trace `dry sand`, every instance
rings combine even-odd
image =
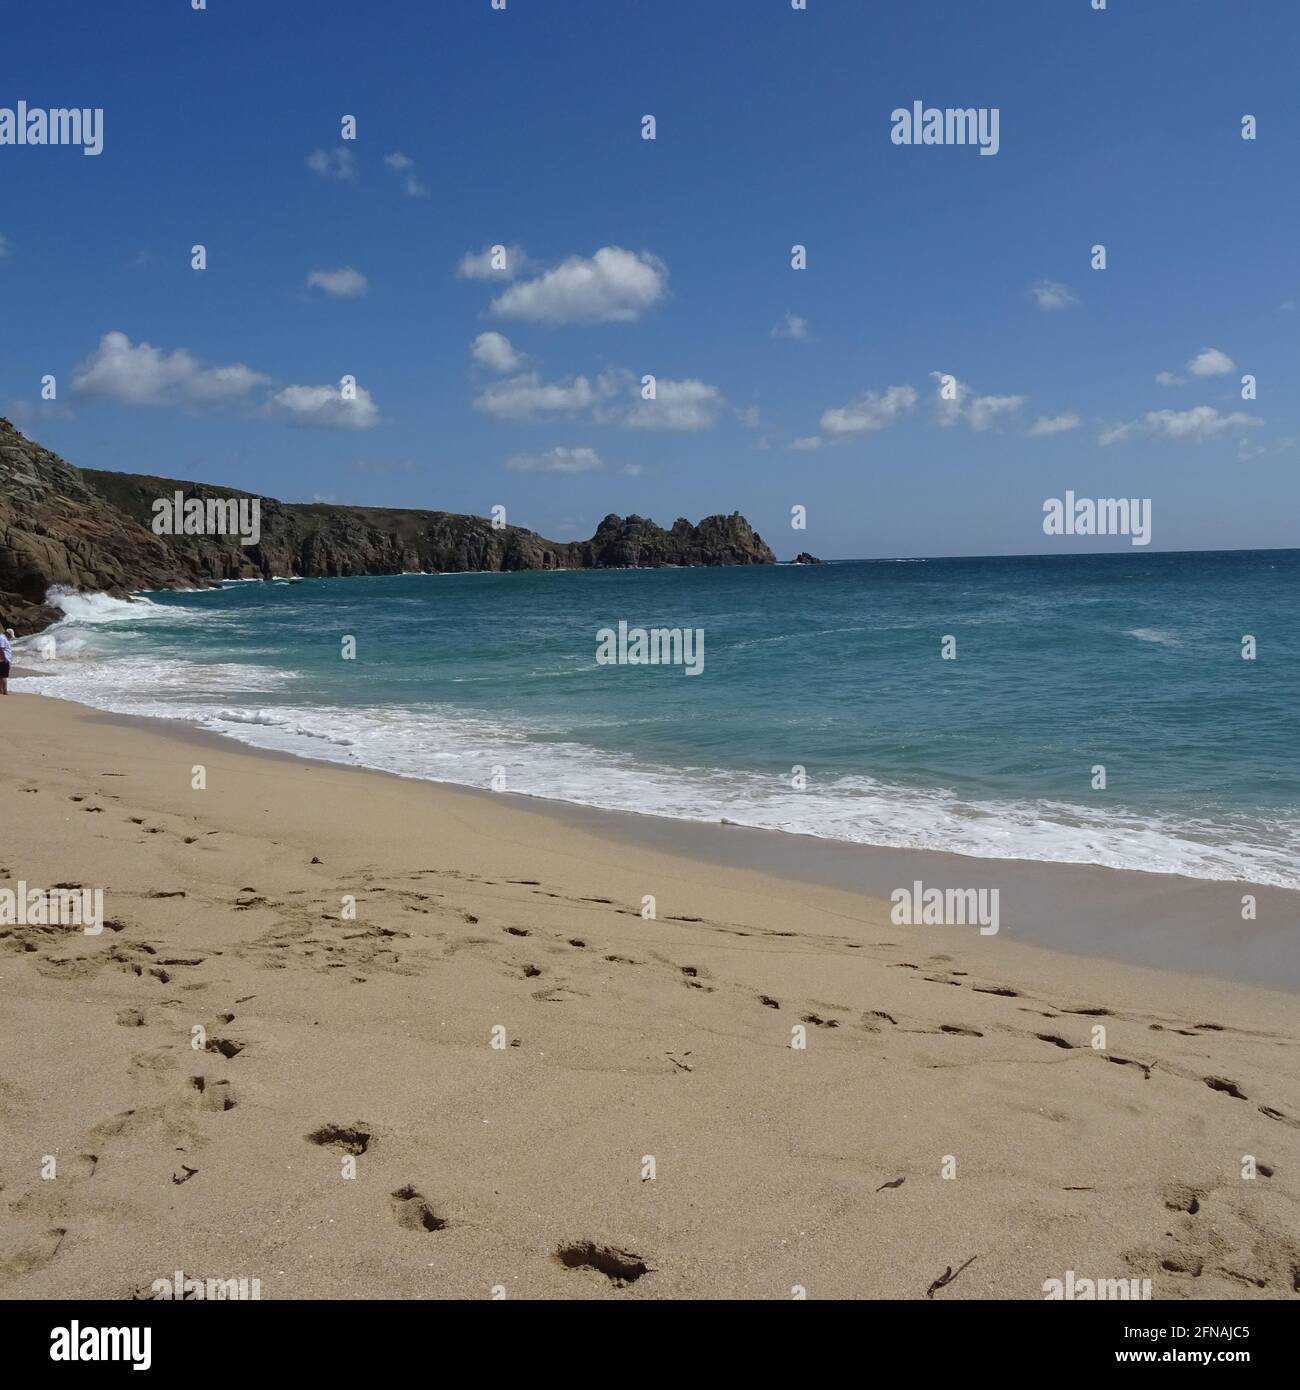
[[[671,852],[524,801],[264,755],[168,726],[144,728],[31,694],[0,700],[0,886],[74,883],[106,890],[106,931],[0,925],[0,1297],[128,1297],[168,1275],[260,1279],[262,1297],[544,1298],[791,1298],[797,1285],[814,1298],[1040,1298],[1049,1278],[1150,1278],[1154,1298],[1293,1298],[1300,1283],[1300,1019],[1293,994],[1053,950],[964,928],[891,926],[886,903],[852,891]],[[193,765],[206,766],[207,790],[191,789]]]

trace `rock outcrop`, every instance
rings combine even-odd
[[[190,569],[166,544],[91,489],[77,469],[23,436],[8,421],[0,418],[0,622],[22,635],[39,630],[63,615],[44,603],[49,589],[57,585],[121,595],[132,589],[193,586]]]
[[[22,634],[38,631],[61,615],[44,601],[55,585],[121,596],[140,589],[198,588],[232,578],[331,577],[427,572],[761,564],[775,563],[773,552],[740,514],[707,517],[696,526],[681,518],[668,531],[639,516],[606,516],[590,541],[555,543],[517,526],[494,527],[486,518],[432,511],[285,503],[260,495],[260,536],[257,545],[243,546],[236,537],[216,535],[155,535],[151,530],[158,498],[252,499],[253,494],[159,477],[78,469],[26,438],[6,420],[0,418],[0,621]]]
[[[791,563],[803,565],[819,565],[825,563],[820,559],[805,551],[798,554]]]

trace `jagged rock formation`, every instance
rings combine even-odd
[[[57,585],[121,595],[131,589],[193,586],[194,581],[187,567],[166,544],[108,503],[87,485],[78,469],[24,437],[6,420],[0,417],[0,622],[22,635],[40,630],[63,615],[44,603],[49,588]]]
[[[60,585],[121,596],[133,590],[204,586],[224,579],[357,576],[411,572],[771,564],[776,556],[740,514],[708,517],[695,526],[680,518],[668,532],[645,518],[606,516],[590,541],[556,543],[518,527],[495,528],[485,518],[433,511],[286,503],[260,496],[260,537],[257,545],[242,546],[236,537],[213,535],[153,535],[154,501],[182,492],[186,499],[250,499],[254,494],[158,477],[78,469],[26,438],[6,420],[0,418],[0,621],[23,634],[40,630],[61,615],[43,602],[51,586]]]
[[[805,565],[819,565],[825,563],[820,559],[812,555],[808,552],[804,551],[799,553],[791,563]]]

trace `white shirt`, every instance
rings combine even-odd
[[[12,648],[8,637],[0,630],[0,659],[12,662]]]

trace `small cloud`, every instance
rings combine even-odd
[[[346,399],[338,385],[303,386],[295,385],[284,388],[273,395],[268,404],[269,410],[297,426],[331,430],[358,430],[371,428],[379,422],[378,412],[370,393],[363,387],[355,386],[355,396]]]
[[[1077,414],[1069,413],[1053,417],[1040,417],[1027,431],[1028,435],[1034,437],[1047,437],[1074,430],[1080,426],[1081,420]]]
[[[760,408],[756,406],[736,407],[733,414],[742,427],[748,429],[756,429],[761,426]]]
[[[224,366],[206,366],[184,347],[169,354],[145,342],[133,344],[125,333],[115,331],[104,334],[97,349],[75,369],[72,381],[73,394],[89,398],[109,399],[131,405],[202,408],[226,406],[244,401],[255,388],[268,383],[270,379],[239,362]]]
[[[629,463],[621,466],[618,471],[625,476],[638,477],[644,475],[645,469],[643,465]]]
[[[862,433],[879,431],[892,424],[915,407],[917,396],[915,389],[909,385],[889,386],[883,393],[867,391],[856,401],[846,406],[826,410],[819,421],[822,435],[835,439]]]
[[[964,421],[973,432],[983,432],[997,424],[1003,416],[1017,413],[1028,400],[1024,395],[984,396],[975,395],[969,386],[948,374],[932,371],[929,375],[939,382],[933,406],[936,422],[943,428],[949,428]],[[949,394],[945,394],[945,379],[950,379],[952,383]]]
[[[1186,363],[1186,370],[1193,376],[1202,378],[1226,374],[1235,370],[1235,364],[1229,356],[1216,348],[1206,348]]]
[[[667,273],[663,263],[649,253],[634,253],[615,246],[602,247],[591,257],[574,256],[532,280],[513,284],[492,302],[491,311],[498,316],[554,324],[634,321],[666,293]]]
[[[365,294],[368,288],[368,280],[366,276],[350,267],[331,270],[315,270],[308,274],[307,281],[308,286],[319,288],[332,297],[347,298],[359,297]]]
[[[535,455],[517,455],[509,459],[505,465],[507,470],[517,472],[540,472],[564,474],[573,474],[603,470],[604,465],[596,451],[587,447],[569,448],[557,446],[541,454]]]
[[[1300,444],[1300,435],[1291,435],[1257,446],[1245,439],[1239,440],[1237,455],[1239,462],[1247,462],[1259,457],[1271,457],[1289,451]]]
[[[793,450],[803,452],[816,450],[822,447],[823,441],[821,437],[815,435],[797,438],[792,441],[789,447]],[[760,441],[759,447],[764,447],[765,441]]]
[[[1185,384],[1185,379],[1172,372],[1166,371],[1157,372],[1155,379],[1157,383],[1166,386],[1175,386]]]
[[[783,321],[771,330],[771,336],[775,338],[783,338],[798,341],[807,341],[809,337],[807,321],[787,311],[784,317]]]
[[[525,270],[531,262],[521,246],[497,244],[488,246],[477,252],[466,252],[458,263],[457,274],[459,278],[504,281],[510,280]]]
[[[1137,428],[1137,424],[1131,422],[1108,427],[1099,434],[1098,441],[1100,445],[1105,446],[1124,441],[1133,435]]]
[[[1123,441],[1139,433],[1181,442],[1201,443],[1237,429],[1258,428],[1264,421],[1241,411],[1222,414],[1214,407],[1203,405],[1183,411],[1162,410],[1149,412],[1141,419],[1110,427],[1099,436],[1099,443],[1104,446]]]
[[[508,339],[502,334],[495,332],[485,332],[477,336],[470,348],[472,357],[480,364],[499,372],[511,372],[517,370],[525,360],[524,356],[516,351]]]
[[[1069,287],[1061,283],[1043,279],[1030,286],[1029,293],[1034,299],[1039,309],[1046,311],[1065,309],[1079,303],[1078,298]]]
[[[430,190],[418,178],[415,173],[415,160],[400,152],[394,152],[383,156],[384,165],[401,178],[404,190],[410,197],[426,197]]]
[[[591,407],[603,395],[612,393],[599,379],[595,385],[586,377],[581,375],[565,381],[545,382],[537,372],[529,372],[490,385],[473,400],[473,407],[481,413],[500,419],[523,420],[550,415],[574,413]]]
[[[356,182],[357,177],[355,156],[352,150],[343,146],[331,150],[315,149],[306,158],[307,167],[321,178],[330,180]]]
[[[654,400],[638,400],[618,417],[618,422],[628,428],[669,430],[686,432],[713,428],[725,399],[719,388],[695,379],[676,381],[661,378],[656,383],[656,395]]]

